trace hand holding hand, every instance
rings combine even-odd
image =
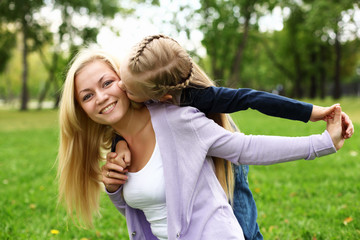
[[[333,117],[328,117],[326,121],[327,121],[327,130],[329,133],[331,137],[336,150],[338,150],[343,146],[345,139],[343,134],[342,133],[342,120],[341,109],[340,105],[337,105],[334,110],[334,112]]]
[[[129,150],[125,141],[119,141],[116,146],[116,153],[112,152],[109,152],[106,157],[106,164],[102,168],[102,180],[108,192],[114,192],[118,190],[122,184],[126,182],[127,178],[126,173],[128,172],[127,168],[130,164],[131,160],[130,150]]]
[[[348,115],[346,113],[342,112],[341,114],[342,124],[344,138],[347,139],[351,138],[354,132],[354,127],[352,122]]]
[[[314,105],[313,106],[312,115],[311,113],[310,121],[316,122],[315,121],[323,120],[327,121],[327,119],[332,119],[334,116],[335,108],[341,105],[337,104],[335,104],[330,107],[322,107]],[[344,138],[347,139],[349,138],[353,135],[354,131],[354,127],[352,122],[348,115],[344,112],[341,112],[341,117],[342,133]]]

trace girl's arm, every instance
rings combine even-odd
[[[235,89],[220,87],[210,87],[206,88],[188,88],[184,89],[181,96],[180,105],[183,106],[192,106],[207,114],[208,113],[231,113],[250,108],[270,116],[279,117],[292,120],[298,120],[303,122],[324,120],[324,118],[334,111],[336,105],[329,107],[322,107],[299,101],[285,97],[261,91],[245,88]],[[349,117],[343,111],[341,114],[342,118],[343,134],[346,139],[351,137],[354,132],[354,127]]]
[[[187,88],[183,90],[180,102],[180,106],[192,106],[197,108],[204,113],[231,113],[250,108],[258,111],[267,115],[306,122],[309,121],[313,109],[313,105],[308,103],[303,102],[277,95],[261,91],[245,88],[235,89],[220,87],[210,87],[202,89],[192,88]]]

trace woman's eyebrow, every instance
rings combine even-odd
[[[91,89],[87,88],[85,89],[84,89],[80,91],[79,91],[78,95],[79,95],[83,92],[91,91]],[[107,74],[103,74],[100,78],[97,83],[98,83],[98,84],[102,82],[102,81],[106,75]]]

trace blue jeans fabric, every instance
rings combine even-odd
[[[248,184],[247,177],[249,169],[249,165],[234,165],[235,183],[233,209],[235,215],[242,228],[244,234],[245,240],[262,240],[263,238],[258,225],[256,221],[257,217],[257,211],[256,204]]]

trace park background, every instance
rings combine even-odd
[[[249,181],[259,212],[258,221],[265,239],[360,239],[360,179],[359,168],[360,138],[357,133],[360,123],[360,3],[352,0],[284,0],[200,0],[194,1],[98,0],[1,0],[0,5],[0,222],[0,239],[128,239],[125,220],[112,205],[104,193],[101,197],[101,217],[96,217],[93,230],[78,228],[66,216],[64,208],[57,205],[56,159],[59,136],[57,112],[61,88],[68,63],[77,50],[83,46],[97,45],[121,56],[134,44],[146,35],[161,33],[172,36],[191,53],[192,58],[221,86],[236,87],[247,87],[279,94],[323,106],[339,102],[355,124],[355,134],[338,153],[309,162],[301,161],[271,166],[250,166]],[[297,136],[323,132],[325,122],[304,123],[268,117],[251,110],[233,114],[235,121],[245,134],[263,134]]]

